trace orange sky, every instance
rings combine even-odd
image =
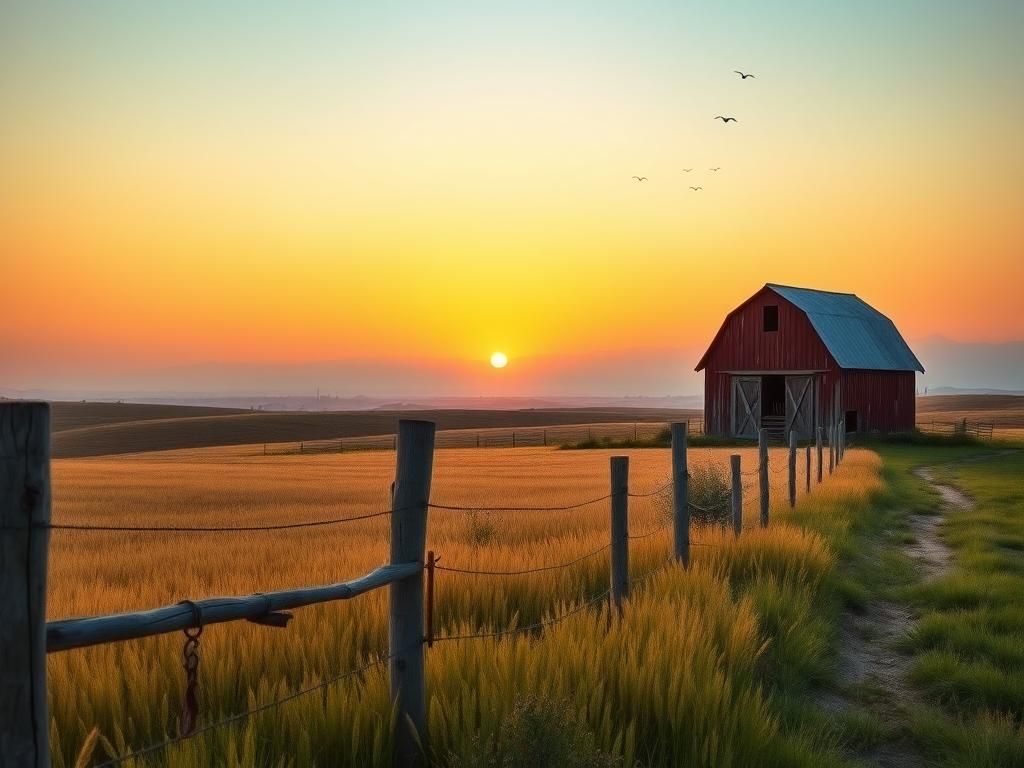
[[[73,5],[58,16],[23,7],[0,36],[0,111],[19,117],[0,126],[0,306],[0,348],[19,358],[17,383],[48,384],[55,362],[89,368],[175,365],[206,361],[301,361],[367,358],[479,361],[501,348],[511,359],[698,347],[710,339],[726,311],[768,281],[855,292],[891,316],[910,340],[939,335],[962,341],[1024,340],[1020,293],[1024,280],[1024,150],[1020,141],[1022,60],[1011,32],[1023,13],[1002,3],[918,16],[904,10],[837,10],[757,17],[757,6],[699,13],[652,2],[628,11],[580,4],[574,13],[530,5],[508,12],[450,2],[426,19],[413,5],[349,12],[314,3],[290,18],[194,10],[174,17],[125,16],[100,3],[85,19]],[[726,127],[710,118],[723,112],[740,118]],[[745,82],[731,73],[738,66],[758,73]]]

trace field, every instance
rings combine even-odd
[[[659,570],[669,554],[669,528],[631,543],[631,571],[640,582],[621,620],[599,607],[578,614],[538,635],[437,643],[428,653],[431,749],[439,759],[469,766],[481,743],[509,746],[500,725],[526,691],[567,703],[568,711],[595,747],[632,765],[822,765],[837,760],[832,738],[804,726],[786,697],[824,674],[828,627],[815,615],[816,590],[835,564],[832,547],[877,483],[878,459],[868,451],[852,451],[836,476],[800,502],[794,516],[812,521],[821,534],[784,522],[789,513],[776,503],[776,522],[766,532],[755,528],[755,500],[746,505],[747,530],[738,541],[720,529],[697,529],[693,568]],[[252,456],[248,449],[218,448],[54,462],[55,520],[157,524],[284,522],[386,510],[394,454],[378,452],[309,456]],[[387,517],[334,527],[273,533],[175,534],[54,531],[48,615],[55,618],[154,606],[192,597],[240,593],[348,579],[387,560]],[[202,636],[202,719],[217,719],[359,665],[386,649],[385,593],[374,592],[357,600],[298,611],[288,630],[237,624],[209,627]],[[180,635],[55,654],[48,658],[56,765],[71,765],[94,725],[102,734],[93,759],[148,744],[174,732],[182,687]],[[166,752],[167,765],[387,765],[389,708],[384,674],[378,669]],[[609,451],[509,450],[441,450],[436,457],[432,501],[463,506],[555,506],[607,495]],[[431,510],[428,544],[448,567],[508,571],[569,561],[608,543],[607,501],[566,512],[473,513]],[[440,635],[521,626],[558,613],[607,588],[608,562],[598,555],[569,568],[499,579],[454,573],[439,573],[437,605]],[[644,494],[663,486],[669,474],[667,450],[631,451],[631,491]],[[657,494],[631,500],[631,531],[641,535],[663,524],[667,500]],[[722,464],[726,450],[691,450],[693,467]],[[772,471],[778,500],[785,475]],[[745,472],[754,468],[754,452],[746,450]]]
[[[621,408],[615,409],[588,408],[574,409],[387,411],[307,412],[258,412],[173,406],[91,403],[54,403],[53,456],[60,458],[70,458],[217,446],[326,440],[341,438],[393,434],[400,418],[426,419],[436,422],[440,430],[486,429],[585,424],[655,422],[702,417],[699,412],[671,409]]]
[[[938,395],[917,398],[917,424],[925,425],[935,422],[956,422],[966,419],[971,422],[983,422],[993,424],[995,437],[1018,439],[1024,437],[1024,396],[1004,395]]]

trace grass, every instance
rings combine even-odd
[[[833,576],[841,607],[858,612],[877,599],[908,605],[918,620],[900,650],[912,656],[910,678],[921,699],[916,702],[893,702],[888,692],[866,689],[852,692],[859,708],[845,716],[837,732],[840,739],[853,748],[882,739],[903,738],[913,741],[934,766],[1000,768],[1024,764],[1024,734],[1021,714],[1024,710],[1024,609],[1019,602],[1024,589],[1024,494],[1019,478],[1024,474],[1024,452],[970,442],[926,439],[874,443],[883,458],[884,489],[874,497],[869,513],[859,516],[845,547],[839,542],[840,564]],[[936,466],[936,480],[953,484],[966,491],[977,504],[973,509],[948,511],[939,532],[953,552],[951,571],[926,583],[902,548],[914,539],[907,523],[909,514],[936,514],[942,500],[928,485],[910,473],[919,466]],[[879,730],[871,721],[878,711],[886,712],[887,728]]]
[[[790,511],[777,502],[770,529],[756,529],[756,499],[746,497],[746,530],[740,540],[718,527],[696,529],[692,567],[658,570],[670,552],[669,530],[631,543],[631,571],[648,579],[637,585],[622,617],[610,617],[604,607],[580,612],[543,632],[494,641],[438,642],[428,653],[429,739],[436,762],[468,764],[484,743],[499,762],[522,746],[506,724],[528,694],[547,702],[567,702],[581,742],[625,766],[824,766],[841,764],[834,733],[815,719],[805,694],[827,672],[829,625],[818,608],[832,581],[837,549],[879,488],[877,456],[855,449],[835,476]],[[55,521],[261,523],[386,509],[394,455],[382,453],[260,457],[232,448],[54,462]],[[332,581],[360,574],[386,560],[388,522],[385,518],[318,530],[236,534],[54,533],[48,611],[53,618],[156,606],[189,597],[241,593]],[[352,601],[300,610],[287,630],[239,624],[210,626],[202,636],[201,709],[204,722],[245,709],[359,665],[386,648],[386,593],[380,590]],[[100,729],[93,760],[174,734],[182,690],[181,637],[175,635],[51,655],[48,664],[55,766],[71,766],[94,727]],[[155,764],[186,768],[196,766],[387,765],[391,711],[384,671],[378,669],[175,748],[154,759]],[[556,505],[607,494],[609,451],[568,452],[525,448],[438,451],[432,499],[469,506]],[[477,514],[431,510],[429,544],[447,565],[505,570],[567,561],[607,543],[607,502],[564,513]],[[569,569],[498,579],[441,573],[437,587],[437,625],[442,635],[524,625],[557,614],[607,586],[607,562],[598,556]],[[668,451],[631,451],[631,489],[639,494],[661,487],[668,476]],[[664,499],[656,495],[631,500],[631,530],[648,531],[663,521]],[[693,459],[724,462],[728,452],[702,448]],[[772,473],[775,499],[782,499],[784,476]],[[744,466],[753,467],[755,450],[745,450]]]

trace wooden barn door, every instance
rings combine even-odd
[[[787,376],[785,380],[786,400],[786,441],[790,431],[795,431],[800,439],[809,439],[813,437],[814,425],[813,376]]]
[[[733,376],[732,416],[733,428],[732,433],[734,437],[750,438],[757,439],[761,421],[761,377],[749,377]]]

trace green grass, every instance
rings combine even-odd
[[[610,449],[647,448],[671,448],[671,433],[669,429],[663,429],[654,436],[642,438],[628,438],[594,437],[572,443],[565,443],[559,447],[564,450]],[[749,447],[752,442],[706,435],[687,435],[687,447],[723,447],[736,446]]]
[[[934,766],[996,768],[1024,765],[1024,479],[1024,451],[996,452],[996,448],[971,441],[933,441],[928,435],[912,439],[872,444],[882,456],[885,490],[874,498],[870,513],[856,518],[834,578],[834,591],[847,610],[860,611],[877,599],[907,603],[919,620],[900,648],[913,656],[910,677],[923,703],[908,707],[889,701],[898,719],[886,724],[890,732],[905,732]],[[942,502],[934,490],[911,474],[913,467],[933,466],[936,481],[955,485],[974,499],[975,508],[948,511],[939,532],[954,554],[950,572],[926,582],[901,549],[914,538],[907,525],[908,514],[933,514]],[[839,721],[840,740],[853,747],[879,735],[868,714],[860,711]],[[854,691],[866,713],[886,707],[886,691]]]

